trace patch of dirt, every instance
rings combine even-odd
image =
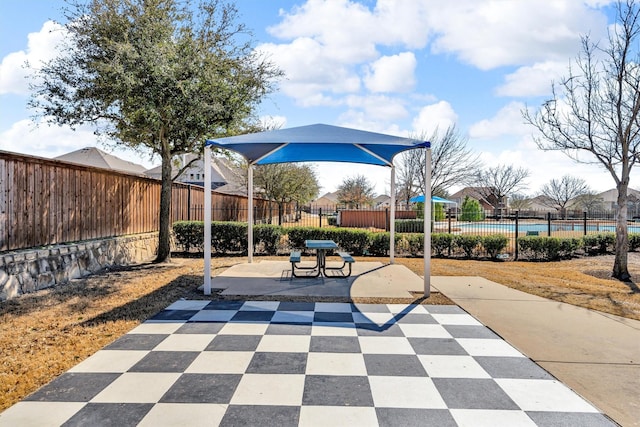
[[[180,298],[191,299],[220,299],[220,295],[205,296],[196,288],[203,283],[203,260],[195,258],[176,258],[171,263],[142,265],[108,270],[96,275],[53,288],[0,303],[0,411],[7,408]],[[640,253],[630,253],[629,264],[634,282],[624,283],[602,276],[613,266],[613,257],[607,256],[548,263],[514,262],[496,262],[465,260],[434,259],[432,263],[432,275],[447,275],[480,276],[516,289],[560,301],[640,320],[640,293],[633,291],[633,286],[640,283]],[[452,303],[443,295],[433,292],[427,300],[416,295],[415,299],[392,299],[366,298],[353,301],[363,303],[397,303],[448,304]],[[221,257],[211,259],[213,276],[236,264],[246,262],[245,257]],[[399,262],[421,276],[423,269],[423,259],[395,258]],[[386,258],[356,258],[363,261],[387,262]],[[257,259],[282,259],[282,257],[261,257]]]

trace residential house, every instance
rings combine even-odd
[[[391,197],[387,195],[380,195],[373,199],[373,203],[372,204],[374,208],[383,208],[390,207],[391,203]]]
[[[71,163],[113,170],[130,174],[141,175],[145,173],[145,167],[135,163],[124,160],[94,147],[86,147],[81,149],[55,157],[54,159]]]
[[[246,195],[246,186],[244,183],[243,172],[229,159],[222,157],[213,157],[211,163],[211,188],[217,191],[228,194],[242,194]],[[183,165],[190,164],[174,181],[201,186],[204,186],[204,160],[199,158],[194,154],[185,154],[177,164],[172,166],[172,177],[178,174]],[[152,178],[161,179],[161,165],[145,171],[146,175]]]
[[[311,206],[322,207],[330,207],[331,209],[335,209],[335,207],[338,203],[338,192],[336,191],[334,192],[328,192],[311,202]]]
[[[490,194],[487,198],[484,194],[490,193],[485,187],[466,187],[446,198],[456,203],[460,209],[466,197],[477,200],[480,204],[483,210],[488,211],[493,211],[495,206],[497,206],[497,196]]]

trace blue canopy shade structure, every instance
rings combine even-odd
[[[250,165],[259,165],[277,163],[306,162],[340,162],[359,163],[386,166],[392,166],[392,158],[400,152],[411,149],[430,146],[429,143],[406,138],[323,124],[316,124],[299,127],[248,134],[205,141],[206,145],[228,149],[240,153],[246,158]]]
[[[426,176],[431,177],[430,143],[413,139],[323,124],[315,124],[305,126],[206,140],[205,145],[205,203],[204,222],[208,225],[211,221],[211,206],[210,175],[211,149],[215,147],[238,152],[248,161],[248,259],[251,264],[253,253],[253,166],[258,165],[300,162],[347,162],[385,166],[391,169],[391,191],[390,252],[391,264],[394,256],[395,180],[394,156],[404,151],[417,148],[426,148],[429,155],[425,156]],[[211,227],[205,227],[205,294],[210,294],[211,290],[210,263],[211,247]],[[430,229],[425,222],[425,251],[425,293],[427,297],[430,290]],[[430,183],[426,182],[425,194],[430,196]],[[430,207],[426,210],[430,215]]]
[[[431,197],[432,203],[454,204],[458,204],[455,202],[437,196],[433,196]],[[425,198],[423,194],[418,196],[412,197],[410,200],[410,202],[416,203],[420,202],[424,202]]]

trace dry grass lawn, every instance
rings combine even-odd
[[[0,303],[0,411],[15,403],[181,297],[191,299],[205,297],[196,289],[202,282],[203,259],[176,258],[171,264],[145,265],[115,270],[13,300]],[[640,253],[631,253],[629,261],[634,283],[622,283],[607,278],[613,262],[610,256],[549,263],[499,262],[434,259],[432,265],[432,275],[455,275],[480,276],[529,293],[626,317],[640,320],[640,295],[636,285],[640,283]],[[214,275],[237,263],[245,262],[246,258],[212,258]],[[396,259],[418,274],[422,273],[423,259]],[[429,299],[415,302],[442,304],[450,301],[435,292]]]

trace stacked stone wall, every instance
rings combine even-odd
[[[56,246],[44,249],[30,250],[0,254],[0,300],[4,301],[26,293],[33,292],[96,273],[108,267],[129,265],[153,260],[157,252],[158,232],[128,236],[118,237]]]

